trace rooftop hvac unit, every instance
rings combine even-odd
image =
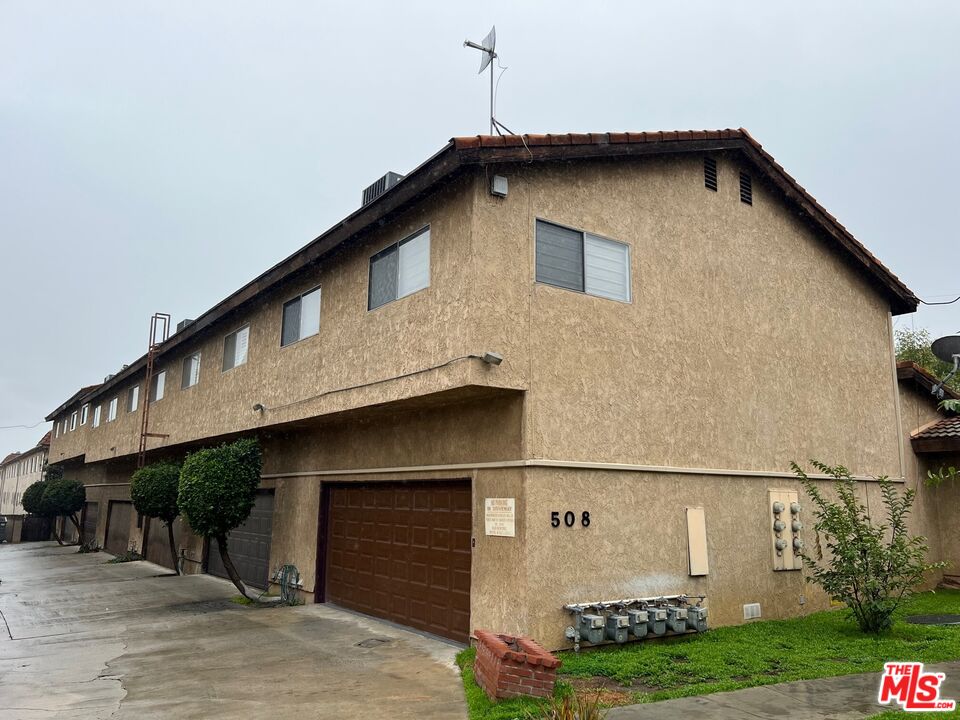
[[[194,319],[184,319],[179,322],[176,326],[176,332],[178,333],[180,332],[190,325],[194,323]]]
[[[362,191],[362,207],[373,201],[400,182],[404,176],[391,171],[387,173],[375,182]]]

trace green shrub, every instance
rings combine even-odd
[[[22,496],[21,502],[25,512],[31,515],[42,517],[50,517],[49,510],[43,501],[46,484],[43,480],[34,483],[27,487]]]
[[[879,634],[892,628],[894,612],[901,603],[923,580],[923,576],[931,570],[944,567],[945,563],[928,563],[925,538],[908,534],[907,521],[916,493],[911,488],[900,494],[886,477],[877,478],[883,500],[885,523],[875,524],[868,510],[856,497],[856,482],[844,466],[831,467],[818,461],[810,461],[816,469],[833,478],[838,501],[828,500],[795,462],[792,467],[814,504],[815,530],[817,534],[816,559],[804,551],[802,560],[813,576],[806,580],[819,584],[833,600],[846,605],[862,631]]]
[[[139,469],[131,477],[131,498],[137,512],[144,516],[161,520],[167,527],[168,542],[174,569],[178,574],[180,573],[176,545],[173,530],[173,523],[179,514],[178,498],[180,475],[180,465],[169,462],[158,462]]]
[[[227,534],[246,520],[253,507],[262,469],[262,455],[258,440],[246,438],[215,448],[202,450],[188,455],[181,469],[178,496],[179,507],[195,533],[206,538],[216,540],[227,574],[243,595],[250,597],[229,557],[227,545]]]

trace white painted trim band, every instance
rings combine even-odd
[[[396,473],[450,472],[521,467],[538,467],[667,474],[724,475],[740,477],[775,478],[797,479],[793,473],[781,471],[741,470],[709,468],[696,468],[614,463],[606,463],[537,459],[470,463],[327,470],[266,474],[262,475],[262,479],[274,479],[300,477],[360,475]],[[832,480],[831,476],[820,473],[808,473],[808,478],[822,480]],[[873,482],[876,478],[869,476],[853,476],[854,480]],[[889,478],[893,482],[904,482],[904,478]]]

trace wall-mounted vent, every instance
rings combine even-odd
[[[749,174],[741,172],[739,185],[740,187],[740,196],[741,202],[752,206],[752,182],[751,177]]]
[[[708,157],[704,157],[704,183],[706,188],[713,191],[718,191],[717,162],[715,158]]]
[[[180,332],[190,325],[194,323],[194,319],[185,319],[176,324],[176,332]]]
[[[744,620],[756,619],[761,617],[761,607],[759,603],[743,604],[743,616]]]
[[[393,187],[402,180],[404,176],[391,171],[363,190],[362,197],[362,206],[365,206]]]

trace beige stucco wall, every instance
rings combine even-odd
[[[47,448],[43,446],[38,446],[23,453],[16,458],[0,466],[0,515],[11,516],[23,514],[22,497],[24,491],[32,484],[42,479],[43,473],[43,468],[47,458]]]

